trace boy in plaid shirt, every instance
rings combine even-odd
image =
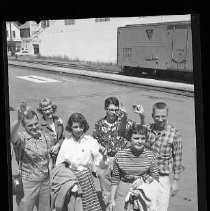
[[[155,123],[149,124],[145,124],[148,130],[147,139],[147,143],[150,150],[154,152],[158,161],[159,171],[159,180],[161,187],[159,191],[159,195],[157,205],[157,211],[167,211],[169,203],[170,193],[172,197],[177,193],[178,189],[178,183],[181,173],[183,169],[182,162],[182,138],[179,130],[167,124],[168,112],[168,108],[165,102],[158,102],[153,105],[152,110],[152,117]],[[173,180],[170,184],[169,175],[172,171],[173,175]],[[144,113],[143,109],[141,114],[144,118]]]

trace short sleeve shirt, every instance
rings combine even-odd
[[[16,156],[16,158],[20,158],[21,161],[19,167],[22,173],[22,178],[31,181],[41,181],[47,177],[49,176],[48,165],[49,165],[48,156],[49,146],[48,148],[49,137],[45,135],[42,133],[40,137],[36,139],[29,135],[26,131],[23,131],[19,133],[19,137],[17,141],[14,145],[14,149]]]
[[[98,142],[101,146],[106,148],[107,150],[107,155],[111,157],[114,157],[117,152],[118,151],[125,148],[127,146],[127,142],[128,142],[126,138],[119,135],[118,130],[123,118],[126,117],[125,128],[123,128],[127,131],[130,128],[132,124],[132,120],[127,120],[127,114],[124,112],[120,110],[118,116],[117,120],[111,125],[106,122],[106,117],[99,119],[96,123],[93,132],[93,136]]]

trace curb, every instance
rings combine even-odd
[[[29,63],[25,62],[15,61],[8,60],[8,65],[13,65],[25,67],[30,68],[46,70],[47,71],[51,71],[59,73],[65,73],[70,74],[79,75],[97,78],[110,80],[124,82],[142,85],[157,87],[170,89],[188,92],[194,93],[194,85],[189,84],[179,83],[164,81],[160,81],[153,79],[149,79],[133,77],[118,75],[116,75],[109,73],[94,72],[85,70],[77,69],[73,69],[61,67],[53,66],[38,64]]]

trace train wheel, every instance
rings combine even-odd
[[[128,76],[129,72],[129,67],[125,66],[123,68],[123,75],[124,75]]]

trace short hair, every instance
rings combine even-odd
[[[47,98],[43,98],[39,103],[39,108],[37,108],[37,110],[42,116],[43,114],[43,108],[50,106],[52,106],[53,112],[54,113],[55,113],[57,109],[57,105],[53,104],[51,100]]]
[[[25,120],[30,120],[34,118],[36,115],[36,117],[38,121],[38,117],[37,113],[30,108],[28,108],[25,113],[24,116],[23,121],[22,119],[22,124],[25,125]]]
[[[115,106],[119,106],[119,100],[115,97],[110,97],[106,99],[105,102],[105,109],[109,107],[108,106],[111,104],[114,104]]]
[[[137,132],[138,133],[142,135],[145,135],[147,138],[147,132],[148,132],[147,128],[142,125],[139,123],[133,122],[130,128],[126,137],[127,140],[130,141],[133,134]]]
[[[80,113],[75,113],[71,114],[71,115],[68,120],[67,125],[65,129],[67,131],[71,133],[72,131],[72,125],[74,122],[78,123],[82,126],[84,126],[84,130],[83,133],[84,133],[89,129],[89,125],[86,120],[84,116]]]
[[[167,113],[168,111],[168,107],[166,103],[162,102],[158,102],[154,104],[152,108],[152,112],[154,113],[155,109],[167,109]]]

